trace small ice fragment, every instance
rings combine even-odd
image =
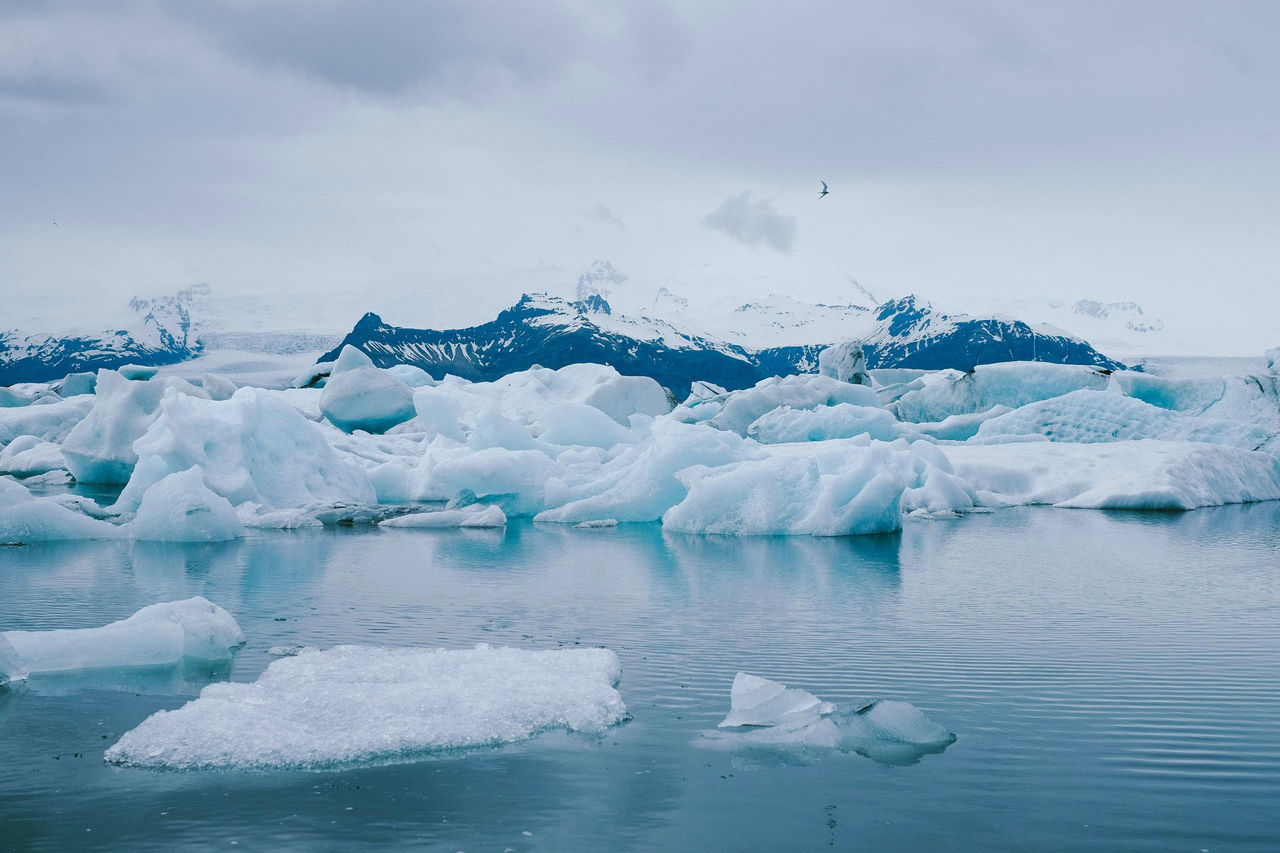
[[[603,519],[585,520],[575,525],[575,528],[582,529],[587,529],[610,528],[616,527],[618,523],[616,519],[609,518]]]
[[[738,671],[731,689],[731,710],[718,727],[751,726],[772,726],[810,717],[815,718],[830,713],[834,708],[833,704],[824,702],[804,690],[786,687],[780,683]]]

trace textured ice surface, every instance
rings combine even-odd
[[[1145,439],[1214,443],[1250,450],[1259,448],[1274,433],[1255,423],[1185,414],[1153,405],[1136,398],[1109,391],[1080,390],[1047,400],[1030,404],[983,422],[976,433],[979,440],[997,436],[1042,435],[1055,442],[1090,443]]]
[[[818,366],[820,374],[846,382],[862,385],[871,385],[872,381],[867,369],[866,361],[861,342],[857,340],[850,340],[825,348],[819,353]]]
[[[507,518],[499,506],[482,506],[474,504],[460,509],[447,509],[439,511],[413,513],[399,516],[379,522],[380,527],[412,528],[475,528],[500,527],[506,524]]]
[[[987,505],[1051,504],[1064,507],[1122,509],[1188,509],[1232,503],[1280,499],[1280,460],[1269,454],[1216,445],[1148,440],[1092,444],[1037,442],[990,445],[950,445],[944,449],[957,475],[986,496]]]
[[[132,445],[159,416],[160,404],[167,391],[177,395],[208,396],[205,392],[184,380],[173,376],[146,381],[129,380],[117,371],[102,370],[98,373],[96,391],[91,409],[70,431],[63,443],[63,452],[72,475],[80,482],[114,484],[127,482],[138,457]]]
[[[70,509],[49,498],[36,498],[22,485],[6,477],[0,477],[0,544],[17,544],[70,539],[95,539],[116,538],[124,535],[121,528]]]
[[[85,395],[41,405],[27,405],[12,408],[0,407],[0,444],[6,444],[21,436],[34,436],[43,441],[62,442],[72,430],[86,415],[94,405],[94,397]]]
[[[16,651],[3,633],[0,633],[0,687],[4,687],[13,681],[19,681],[25,679],[28,674],[28,670]]]
[[[815,761],[832,752],[856,752],[886,764],[912,764],[924,755],[940,752],[956,740],[955,736],[907,702],[884,700],[862,702],[849,709],[819,700],[813,694],[739,671],[731,689],[731,711],[719,725],[719,731],[705,733],[696,745],[732,750],[789,763]]]
[[[527,739],[545,730],[560,729],[597,734],[625,719],[626,709],[615,687],[622,671],[616,654],[606,649],[532,651],[481,645],[467,651],[345,646],[323,651],[308,649],[273,662],[254,683],[214,683],[181,709],[157,712],[106,751],[107,761],[154,768],[316,768],[350,763],[401,760],[429,751],[502,744]]]
[[[916,423],[941,421],[951,415],[984,412],[998,405],[1015,408],[1085,388],[1097,390],[1104,390],[1110,381],[1107,374],[1093,367],[1032,362],[1010,362],[1010,363],[979,365],[966,374],[951,369],[926,376],[924,387],[906,393],[892,405],[901,420]]]
[[[173,393],[166,394],[153,424],[133,445],[139,460],[115,507],[123,512],[137,508],[146,490],[167,475],[201,465],[207,487],[236,505],[249,501],[275,509],[338,500],[372,503],[377,499],[366,473],[333,448],[321,427],[310,422],[272,392],[242,387],[227,401],[214,401]]]
[[[731,687],[730,712],[718,727],[743,726],[771,726],[792,722],[798,719],[812,720],[832,712],[835,707],[830,703],[823,702],[804,690],[786,687],[779,683],[743,672],[738,672]]]
[[[12,647],[23,667],[32,673],[66,671],[112,667],[150,666],[174,663],[186,658],[208,661],[228,660],[233,650],[244,642],[244,636],[234,619],[226,611],[200,596],[185,600],[156,604],[143,608],[129,618],[98,628],[7,632],[2,635]]]
[[[186,470],[169,475],[148,488],[144,494],[135,519],[130,526],[131,536],[141,540],[184,542],[202,542],[225,541],[242,536],[243,529],[236,512],[229,501],[209,490],[205,484],[202,469],[197,465]]]
[[[16,438],[0,451],[0,474],[11,474],[22,477],[33,476],[64,468],[65,463],[60,446],[31,435],[24,435]]]

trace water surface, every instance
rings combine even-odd
[[[1173,514],[1016,509],[946,521],[909,522],[901,535],[833,539],[700,537],[665,534],[654,524],[585,531],[514,521],[503,531],[256,530],[247,540],[201,547],[118,542],[0,548],[0,630],[97,626],[155,602],[202,594],[235,614],[249,640],[231,665],[35,677],[23,688],[0,693],[0,848],[17,850],[218,848],[305,849],[417,847],[444,850],[808,849],[1273,850],[1280,848],[1280,560],[1280,502]],[[271,647],[349,643],[467,647],[482,641],[535,649],[604,644],[619,653],[624,669],[620,690],[634,719],[599,738],[550,733],[526,743],[389,765],[318,772],[154,772],[105,764],[103,750],[154,711],[180,706],[212,679],[253,680],[272,660]],[[959,735],[956,744],[911,766],[886,766],[853,754],[805,765],[694,746],[727,711],[729,685],[738,669],[773,678],[839,703],[871,696],[907,700]]]

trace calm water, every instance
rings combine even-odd
[[[33,679],[25,689],[0,694],[0,849],[320,849],[405,846],[444,850],[780,850],[799,849],[1280,850],[1280,502],[1171,515],[1028,509],[909,524],[900,535],[839,540],[674,537],[650,525],[583,531],[521,522],[504,531],[267,531],[225,546],[74,544],[0,549],[0,628],[93,627],[128,615],[148,603],[202,594],[233,612],[250,640],[224,671],[168,670]],[[467,647],[480,641],[534,648],[601,644],[617,650],[625,668],[620,689],[634,719],[601,739],[552,734],[518,745],[394,765],[323,772],[154,772],[106,765],[102,750],[152,712],[181,705],[210,679],[252,680],[271,662],[270,646],[351,643]],[[780,680],[839,703],[874,695],[910,701],[959,735],[956,744],[909,767],[884,766],[857,755],[838,755],[804,767],[692,746],[727,711],[729,684],[738,669]]]

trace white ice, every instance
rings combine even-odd
[[[98,539],[117,538],[125,534],[120,527],[75,511],[50,498],[35,498],[24,485],[6,477],[0,477],[0,544],[26,544],[35,542],[71,539]]]
[[[9,644],[22,668],[31,673],[171,664],[186,658],[208,661],[225,661],[244,641],[244,636],[233,617],[220,607],[201,597],[146,606],[127,619],[96,628],[4,632],[0,637]]]
[[[626,708],[615,687],[622,671],[617,656],[608,649],[534,651],[483,646],[465,650],[341,646],[325,651],[311,649],[274,661],[254,683],[220,683],[207,686],[197,699],[174,711],[158,711],[105,752],[109,762],[154,768],[316,768],[354,763],[404,760],[431,751],[496,745],[524,740],[554,728],[597,735],[626,718]]]
[[[143,496],[130,530],[133,537],[140,540],[183,542],[211,542],[235,539],[242,535],[243,527],[231,503],[205,486],[203,470],[197,464],[184,471],[170,474],[148,488]]]
[[[324,387],[320,400],[320,410],[328,420],[340,429],[350,432],[358,429],[375,433],[383,432],[415,416],[414,393],[410,386],[387,371],[377,368],[365,353],[349,345],[343,348]]]
[[[782,760],[815,760],[830,752],[855,752],[887,764],[911,764],[930,753],[942,752],[957,737],[907,702],[888,700],[866,701],[847,709],[821,700],[807,692],[739,671],[731,689],[731,710],[715,732],[705,732],[696,745],[771,755]]]
[[[499,506],[483,506],[474,504],[464,508],[414,513],[398,516],[379,522],[379,527],[398,528],[491,528],[504,526],[508,519]]]

